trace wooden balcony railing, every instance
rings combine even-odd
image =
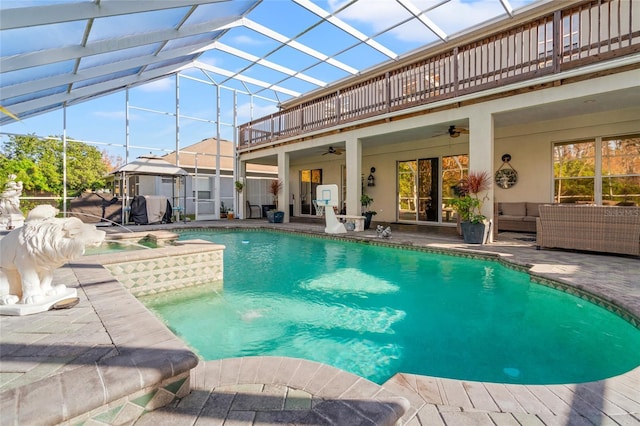
[[[239,149],[254,146],[383,114],[513,83],[553,74],[640,52],[640,0],[594,0],[580,3],[569,8],[561,9],[501,32],[464,44],[454,46],[449,50],[370,78],[334,92],[239,126]]]

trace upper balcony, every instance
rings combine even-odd
[[[281,111],[239,126],[238,150],[254,147],[331,128],[337,128],[359,120],[391,114],[402,115],[402,111],[469,94],[481,96],[480,92],[533,80],[541,77],[557,75],[558,79],[567,71],[637,53],[640,49],[640,0],[593,0],[574,3],[567,8],[565,2],[551,2],[549,7],[534,10],[507,28],[501,28],[487,35],[486,28],[447,43],[443,46],[423,51],[401,61],[379,67],[364,76],[356,77],[337,85],[288,103]],[[640,66],[637,62],[632,62],[633,67]]]

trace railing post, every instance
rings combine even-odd
[[[336,117],[336,124],[338,124],[342,121],[341,118],[341,106],[340,97],[341,93],[339,88],[336,93],[335,105]]]
[[[390,77],[390,73],[388,70],[385,74],[384,84],[385,84],[386,109],[387,113],[391,111],[391,92]]]
[[[274,139],[274,118],[272,113],[270,116],[269,124],[270,122],[270,140],[273,141]]]
[[[562,36],[561,32],[562,24],[561,26],[562,21],[561,10],[554,11],[553,20],[553,42],[552,73],[558,73],[560,69],[560,60],[562,53]]]
[[[297,107],[299,108],[300,120],[300,131],[301,133],[304,129],[304,111],[303,104],[301,104]]]
[[[459,50],[457,46],[453,48],[453,74],[454,96],[458,96],[459,84],[458,60],[458,56]]]

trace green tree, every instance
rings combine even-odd
[[[95,147],[81,142],[69,142],[67,146],[67,181],[69,189],[78,193],[88,189],[94,190],[104,188],[105,184],[105,176],[109,171],[102,160],[102,152]]]
[[[3,144],[0,156],[0,182],[5,182],[9,174],[16,174],[18,180],[22,181],[26,191],[42,191],[62,196],[63,190],[63,145],[59,138],[42,139],[32,135],[12,136]],[[69,141],[67,145],[67,193],[72,196],[78,194],[87,189],[96,189],[104,187],[105,181],[104,177],[108,171],[108,166],[103,162],[102,153],[95,147],[82,142]]]

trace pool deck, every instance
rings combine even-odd
[[[640,367],[622,375],[598,382],[543,386],[497,384],[455,380],[399,373],[380,386],[348,373],[310,361],[279,357],[255,357],[199,362],[193,353],[100,266],[85,262],[77,262],[56,271],[55,282],[77,287],[80,303],[74,308],[21,317],[0,316],[0,424],[104,424],[175,425],[210,424],[241,425],[264,424],[393,424],[422,425],[602,425],[607,424],[640,425]],[[495,244],[481,246],[467,245],[449,232],[429,232],[426,228],[392,225],[392,236],[385,244],[495,256],[529,269],[535,278],[559,281],[594,296],[594,301],[613,303],[623,315],[640,319],[640,262],[639,258],[554,250],[537,250],[526,234],[503,233]],[[128,381],[138,386],[191,369],[188,395],[177,389],[178,401],[163,407],[159,392],[151,402],[133,399],[99,416],[92,416],[87,408],[130,392]],[[323,235],[323,225],[311,222],[276,224],[255,220],[226,220],[157,226],[131,226],[136,231],[155,229],[207,227],[262,227]],[[351,232],[344,237],[379,243],[374,229],[360,233]],[[47,413],[47,421],[38,416]]]

